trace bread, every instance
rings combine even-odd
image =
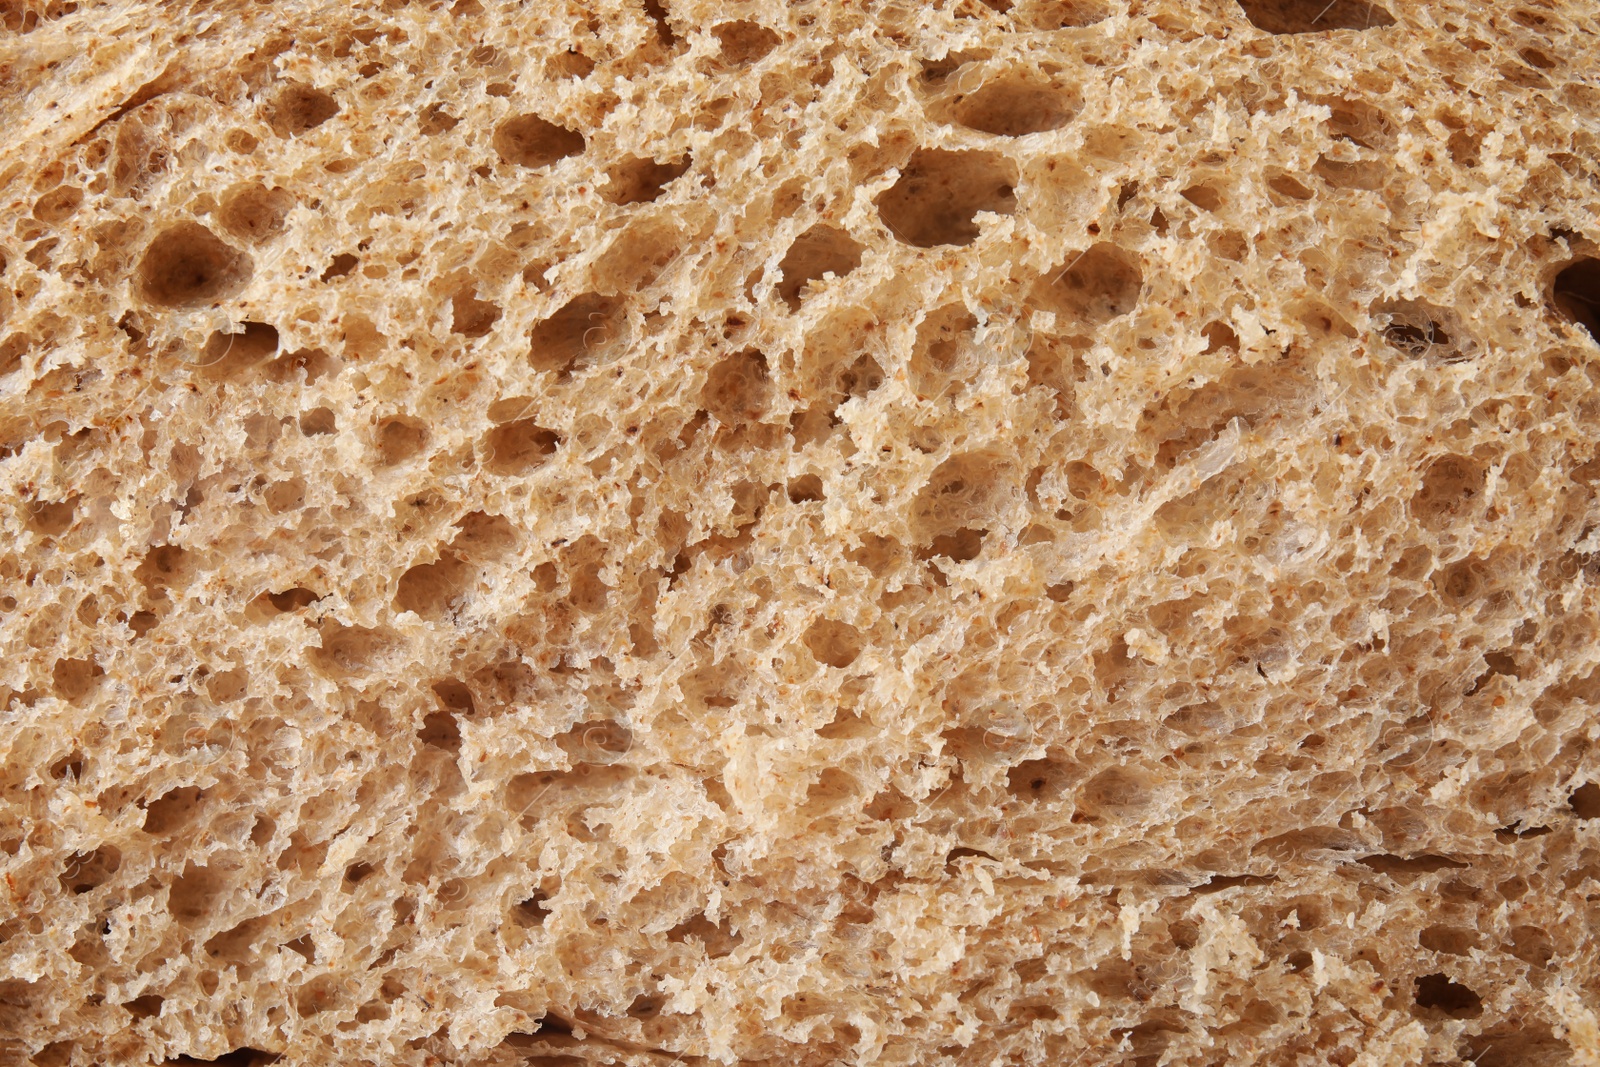
[[[1581,0],[1314,0],[677,0],[193,3],[0,2],[0,518],[0,759],[0,1063],[59,1067],[175,1063],[582,1065],[1600,1064],[1600,347],[1600,14]]]

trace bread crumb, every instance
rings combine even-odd
[[[424,0],[355,4],[93,4],[0,2],[0,119],[10,132],[0,208],[0,868],[14,904],[0,918],[0,1064],[111,1064],[1004,1064],[1411,1063],[1596,1063],[1600,974],[1585,926],[1600,875],[1600,346],[1600,89],[1594,5],[1343,0],[941,0],[932,3]]]

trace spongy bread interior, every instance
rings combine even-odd
[[[1597,1056],[1600,584],[1600,259],[1600,23],[1590,5],[1132,0],[693,2],[40,4],[0,3],[0,265],[0,872],[0,1055],[46,1067],[175,1062],[599,1064],[1580,1063]]]

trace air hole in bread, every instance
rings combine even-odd
[[[814,622],[804,634],[804,642],[818,662],[834,668],[844,668],[849,666],[859,657],[864,646],[864,639],[855,627],[842,621],[825,619]]]
[[[1465,985],[1457,983],[1441,972],[1417,977],[1415,984],[1415,1004],[1420,1009],[1434,1009],[1452,1018],[1464,1019],[1478,1017],[1482,1012],[1482,999],[1476,992]]]
[[[485,558],[497,556],[516,546],[520,539],[517,527],[505,516],[473,510],[455,522],[455,526],[459,531],[451,543],[452,548],[470,557]]]
[[[290,82],[278,91],[269,107],[268,122],[279,137],[294,137],[299,136],[321,125],[339,113],[340,108],[331,95],[315,88],[298,82]]]
[[[49,771],[51,777],[59,781],[69,778],[76,779],[82,779],[85,764],[84,755],[80,752],[75,751],[68,756],[62,758],[51,764]]]
[[[84,197],[83,191],[75,186],[62,186],[36,199],[33,208],[33,215],[35,219],[48,225],[56,225],[64,221],[76,212]]]
[[[1600,819],[1600,784],[1589,782],[1575,789],[1569,798],[1569,807],[1575,816],[1583,820]]]
[[[217,902],[229,889],[228,881],[218,868],[195,865],[192,861],[186,864],[182,875],[175,879],[170,886],[168,898],[168,909],[175,920],[184,925],[189,925],[207,916],[214,908]]]
[[[159,1016],[165,999],[156,994],[146,994],[126,1002],[122,1005],[136,1021]]]
[[[302,435],[309,437],[333,434],[337,432],[337,422],[335,414],[330,408],[319,406],[303,413],[299,418],[298,423]]]
[[[479,338],[487,335],[501,316],[501,309],[493,303],[478,299],[473,289],[469,287],[457,291],[452,297],[452,331],[468,338]]]
[[[1386,9],[1372,0],[1236,0],[1250,24],[1269,33],[1278,34],[1320,33],[1335,30],[1367,30],[1393,25],[1395,21]]]
[[[459,752],[462,740],[458,716],[449,710],[429,712],[424,718],[418,737],[419,743],[449,752]]]
[[[221,226],[232,237],[254,244],[261,244],[283,233],[288,214],[294,205],[293,195],[283,189],[270,189],[259,183],[246,183],[232,188],[223,196],[218,217]]]
[[[104,885],[121,868],[122,858],[120,850],[110,845],[104,845],[86,853],[75,853],[67,857],[64,870],[58,877],[61,886],[73,895],[80,895]]]
[[[975,216],[983,211],[1007,216],[1016,210],[1015,184],[1017,180],[1015,165],[998,153],[976,150],[956,151],[919,147],[904,166],[896,183],[878,197],[876,203],[881,219],[899,241],[924,249],[942,245],[967,245],[976,240],[980,232]]]
[[[951,383],[965,378],[972,369],[971,343],[978,324],[975,316],[961,303],[949,303],[929,312],[917,328],[909,366],[910,380],[918,394],[930,397],[937,396]]]
[[[249,672],[242,667],[229,670],[217,672],[206,680],[206,691],[213,701],[220,704],[230,703],[242,699],[249,688]]]
[[[777,293],[791,311],[798,310],[811,282],[830,274],[838,279],[844,277],[860,265],[864,247],[843,231],[825,224],[817,224],[801,234],[791,245],[779,265],[782,276],[776,287]]]
[[[1374,150],[1386,150],[1394,146],[1396,123],[1385,111],[1363,100],[1350,97],[1314,97],[1316,103],[1329,107],[1328,130],[1333,139],[1347,141],[1359,147]]]
[[[1004,523],[1019,495],[1018,473],[1011,464],[990,453],[967,453],[952,457],[940,464],[914,498],[910,517],[913,530],[920,535],[919,557],[946,556],[958,562],[977,557],[985,537]]]
[[[279,345],[279,332],[274,326],[259,322],[244,322],[243,329],[230,332],[217,331],[212,334],[197,360],[198,368],[205,377],[220,379],[233,377],[272,358],[277,352]]]
[[[380,672],[395,663],[405,643],[397,635],[383,627],[348,626],[333,620],[325,620],[320,628],[321,646],[308,651],[311,661],[317,669],[330,678],[356,678]]]
[[[946,558],[955,563],[962,563],[978,558],[982,553],[984,540],[988,535],[988,530],[979,528],[963,527],[950,532],[933,535],[917,552],[918,560],[929,560],[935,558]]]
[[[1446,603],[1457,610],[1469,607],[1483,596],[1489,587],[1489,579],[1484,560],[1469,556],[1435,572],[1430,580]]]
[[[1463,329],[1451,313],[1423,300],[1386,301],[1373,309],[1384,343],[1397,352],[1411,358],[1450,363],[1458,362],[1469,357],[1473,351]]]
[[[1584,328],[1596,343],[1600,345],[1600,259],[1590,257],[1579,259],[1565,267],[1555,278],[1552,289],[1551,303],[1568,318]]]
[[[539,425],[532,419],[519,419],[494,428],[484,439],[484,469],[492,474],[507,475],[525,474],[540,467],[556,452],[561,440],[558,434]]]
[[[375,444],[381,463],[384,467],[393,467],[418,455],[425,447],[429,438],[428,430],[418,421],[402,416],[394,416],[383,420],[377,426],[374,437]]]
[[[687,944],[698,944],[708,958],[716,959],[728,956],[744,941],[739,933],[733,930],[725,917],[721,922],[713,923],[702,912],[670,929],[667,934],[669,942]]]
[[[1021,28],[1048,31],[1089,27],[1110,17],[1114,9],[1106,0],[1017,0],[1016,6],[1010,13],[1014,22]]]
[[[48,536],[58,536],[66,532],[72,525],[79,496],[73,495],[65,500],[59,501],[30,501],[26,508],[26,525],[34,532]]]
[[[149,303],[168,308],[191,308],[219,301],[239,293],[251,279],[253,265],[250,257],[219,239],[211,231],[196,223],[183,222],[163,230],[148,246],[137,271],[137,286],[140,295]]]
[[[554,313],[534,327],[530,336],[530,363],[537,370],[552,371],[564,377],[598,362],[622,342],[626,325],[625,307],[618,299],[594,293],[583,293],[571,299]]]
[[[966,95],[953,98],[950,107],[951,117],[959,124],[978,131],[999,136],[1016,137],[1059,129],[1072,120],[1081,108],[1081,100],[1074,94],[1060,88],[1032,83],[1014,76],[1004,75],[987,82]]]
[[[811,501],[820,501],[825,499],[821,478],[814,474],[805,474],[790,480],[787,489],[787,495],[791,502],[800,503]]]
[[[457,126],[460,120],[442,105],[435,103],[427,106],[418,114],[418,131],[426,136],[433,136],[451,131]]]
[[[1323,154],[1313,163],[1312,172],[1333,188],[1374,192],[1382,189],[1389,176],[1388,166],[1380,159],[1359,159],[1352,161],[1339,160]]]
[[[713,26],[712,32],[720,44],[720,56],[727,64],[742,65],[753,63],[766,56],[781,42],[778,34],[766,27],[751,21],[734,21]]]
[[[304,480],[298,477],[292,477],[281,481],[274,482],[267,486],[262,497],[271,512],[280,514],[298,510],[304,505],[306,489]]]
[[[184,587],[193,578],[194,560],[190,553],[180,546],[160,545],[151,549],[134,573],[136,578],[151,592]]]
[[[1240,340],[1236,332],[1227,324],[1220,321],[1214,321],[1202,327],[1202,333],[1208,342],[1202,354],[1208,354],[1224,349],[1230,349],[1236,352],[1240,349]]]
[[[1069,322],[1094,327],[1101,326],[1135,310],[1143,289],[1143,273],[1136,255],[1110,243],[1100,242],[1068,258],[1062,265],[1040,280],[1033,288],[1033,299],[1040,308],[1066,318]]]
[[[168,837],[189,825],[197,815],[202,792],[199,788],[190,786],[172,789],[147,805],[143,829],[149,834]]]
[[[1268,177],[1266,183],[1269,189],[1281,196],[1297,201],[1303,201],[1310,200],[1314,195],[1313,191],[1292,175],[1285,173],[1277,173]]]
[[[1061,799],[1077,780],[1076,769],[1069,764],[1051,758],[1040,758],[1023,761],[1010,768],[1007,774],[1007,788],[1011,794],[1022,799],[1032,801],[1053,801]]]
[[[869,355],[858,355],[850,364],[838,372],[838,376],[834,379],[835,394],[840,404],[867,397],[885,381],[882,365]]]
[[[601,191],[602,197],[611,203],[621,206],[653,202],[661,196],[667,186],[688,172],[693,162],[692,155],[686,153],[664,163],[645,157],[627,157],[607,168],[608,184]]]
[[[398,583],[394,603],[396,610],[413,612],[426,619],[439,619],[457,606],[472,578],[472,571],[464,562],[446,553],[435,562],[412,567],[403,574]]]
[[[496,128],[492,138],[493,146],[503,162],[529,168],[546,167],[562,159],[582,153],[585,149],[585,139],[581,133],[550,122],[536,114],[525,114],[505,121]]]
[[[604,562],[604,545],[592,535],[585,535],[567,549],[563,556],[568,571],[569,601],[583,613],[593,614],[603,611],[608,601],[610,588],[600,576]]]
[[[557,743],[575,763],[611,763],[627,755],[634,745],[634,735],[627,726],[615,720],[603,719],[579,723],[555,739]]]
[[[31,339],[25,334],[17,333],[7,336],[0,344],[0,378],[9,375],[21,367],[23,357],[31,348]],[[0,273],[3,273],[3,257],[0,257]]]
[[[595,61],[572,47],[553,56],[546,62],[545,69],[547,76],[553,79],[572,79],[581,80],[588,77],[595,69]]]
[[[713,366],[700,393],[700,402],[706,410],[724,424],[736,427],[759,421],[766,413],[771,403],[772,385],[765,356],[756,350],[746,350],[726,357]]]
[[[511,913],[512,921],[518,926],[526,929],[542,927],[549,910],[545,906],[549,898],[543,892],[537,891],[534,894],[512,906]]]
[[[849,804],[861,792],[861,784],[857,779],[839,768],[829,767],[807,789],[806,800],[802,808],[802,815],[809,819],[814,819]]]
[[[303,348],[281,355],[269,362],[264,369],[265,375],[274,382],[311,384],[337,369],[339,363],[320,348]]]
[[[1079,795],[1079,809],[1091,816],[1101,815],[1117,819],[1133,819],[1143,814],[1153,802],[1154,792],[1149,776],[1132,768],[1114,767],[1098,773],[1082,785]]]
[[[325,283],[348,276],[359,264],[359,257],[350,253],[341,253],[334,256],[320,276],[319,280]]]
[[[1198,184],[1182,189],[1180,194],[1183,198],[1198,207],[1208,212],[1216,212],[1223,206],[1224,201],[1220,192],[1210,185]]]
[[[643,11],[654,24],[655,29],[661,43],[669,48],[677,44],[679,38],[671,26],[669,11],[663,0],[642,0]]]
[[[1473,950],[1481,946],[1482,936],[1476,931],[1457,926],[1442,924],[1433,924],[1420,931],[1418,935],[1418,944],[1425,949],[1447,955],[1469,956]]]
[[[1433,461],[1424,472],[1421,487],[1411,501],[1413,513],[1426,525],[1437,528],[1447,525],[1458,517],[1470,514],[1485,488],[1486,471],[1483,464],[1473,458],[1459,455],[1446,455]]]

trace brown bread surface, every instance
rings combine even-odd
[[[0,3],[0,1067],[194,1063],[520,1067],[1284,1065],[1600,1065],[1600,11],[1587,0],[747,0]]]

